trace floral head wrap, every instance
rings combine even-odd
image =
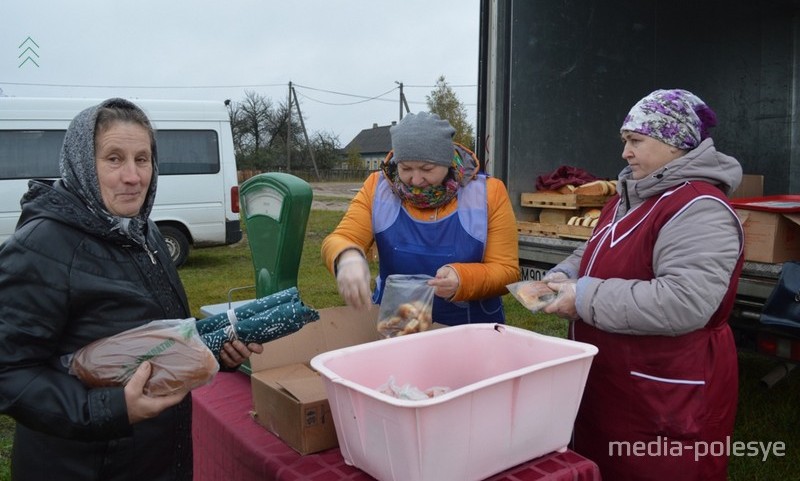
[[[698,146],[700,142],[709,136],[708,129],[716,125],[717,121],[715,113],[700,98],[685,90],[679,89],[655,90],[636,103],[625,118],[620,130],[636,132],[656,139],[664,143],[683,150],[691,150]]]

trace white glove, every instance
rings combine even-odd
[[[365,309],[371,304],[370,281],[370,274],[369,267],[366,260],[359,252],[348,253],[341,255],[337,264],[336,277],[338,290],[347,305],[360,309]]]
[[[550,281],[547,285],[553,290],[557,292],[556,299],[544,308],[544,312],[554,314],[562,318],[570,320],[575,320],[579,319],[575,302],[576,300],[576,280]]]
[[[548,283],[549,282],[562,282],[567,280],[568,276],[564,272],[560,271],[556,271],[554,272],[549,272],[542,278],[542,282]]]

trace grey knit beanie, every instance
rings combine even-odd
[[[453,137],[456,131],[447,120],[441,119],[438,115],[425,112],[421,112],[417,114],[408,114],[396,125],[390,128],[393,152],[391,162],[397,163],[405,161],[422,161],[450,167],[452,163],[454,155]]]

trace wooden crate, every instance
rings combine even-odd
[[[558,237],[563,238],[585,240],[589,238],[593,229],[592,227],[576,226],[572,226],[565,224],[544,224],[536,222],[517,221],[517,227],[518,233],[524,235],[547,237]]]
[[[525,235],[547,237],[558,237],[558,232],[557,225],[553,224],[543,224],[536,222],[517,221],[517,229],[519,234]]]
[[[585,240],[590,238],[593,228],[591,227],[564,225],[558,225],[558,236],[562,238]]]
[[[577,209],[583,207],[602,207],[610,196],[596,195],[564,194],[554,193],[534,192],[536,193],[521,193],[521,205],[527,207],[532,207],[562,209]]]

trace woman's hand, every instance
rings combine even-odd
[[[444,266],[438,269],[434,278],[428,281],[428,285],[435,288],[434,292],[436,296],[449,300],[454,296],[458,289],[460,281],[455,269],[449,266]]]
[[[372,304],[370,289],[370,273],[368,263],[361,253],[353,249],[349,249],[342,253],[337,260],[337,273],[336,278],[339,293],[345,301],[347,305],[359,309],[366,309]]]
[[[164,396],[151,397],[144,393],[144,387],[151,375],[152,367],[150,362],[142,362],[124,388],[124,393],[129,422],[132,424],[157,416],[164,410],[177,404],[185,397],[189,390],[182,390],[176,393]]]
[[[556,315],[562,318],[570,320],[575,320],[579,319],[575,303],[576,299],[576,280],[567,280],[563,281],[548,282],[547,286],[551,289],[557,292],[556,299],[543,308],[543,312]]]
[[[246,345],[238,339],[231,342],[225,342],[220,352],[220,360],[224,366],[230,369],[236,368],[249,358],[252,353],[256,353],[259,354],[263,352],[263,345],[256,343],[250,343]]]

